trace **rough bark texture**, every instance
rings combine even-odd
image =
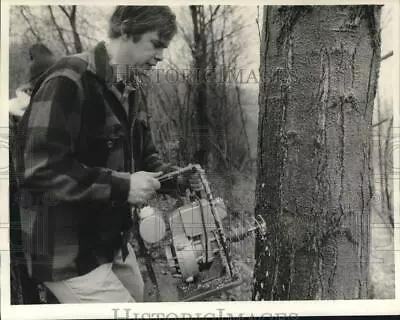
[[[369,136],[380,61],[379,6],[266,6],[264,10],[264,20],[261,49],[261,70],[260,99],[257,184],[255,213],[263,216],[267,223],[268,233],[266,238],[256,238],[256,259],[253,300],[348,299],[368,298],[369,230],[371,189],[370,185]]]

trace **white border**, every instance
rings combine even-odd
[[[399,60],[400,52],[400,43],[399,39],[400,35],[400,18],[399,18],[393,22],[394,29],[393,36],[393,48],[394,54],[393,65],[393,69],[398,71],[393,73],[393,115],[394,119],[393,141],[397,146],[397,150],[395,147],[393,154],[393,167],[395,172],[394,176],[393,185],[394,208],[393,206],[395,228],[394,229],[394,239],[395,261],[395,295],[396,299],[400,299],[400,230],[400,150],[398,149],[400,145],[400,69],[400,58]],[[393,17],[400,17],[400,7],[398,2],[394,9]]]
[[[250,6],[265,5],[351,5],[349,4],[357,5],[366,4],[364,5],[373,4],[398,4],[398,0],[382,0],[378,1],[374,0],[319,0],[321,1],[313,0],[271,0],[267,1],[259,0],[252,0],[248,1],[240,0],[226,0],[222,1],[210,0],[192,0],[188,1],[182,0],[156,0],[152,1],[148,0],[143,0],[137,1],[133,0],[129,1],[117,1],[113,2],[109,0],[96,0],[98,1],[91,0],[87,1],[83,0],[75,0],[71,1],[59,0],[52,1],[44,0],[18,0],[14,1],[10,0],[3,0],[1,4],[10,5],[55,5],[59,4],[78,5],[84,5],[86,6],[92,3],[98,6],[130,5],[134,4],[153,5],[186,6],[192,4],[207,4],[232,5]]]
[[[1,315],[3,319],[74,319],[78,318],[97,319],[110,319],[114,317],[114,309],[118,309],[118,318],[124,318],[124,308],[131,309],[130,316],[135,319],[135,313],[149,318],[151,314],[163,313],[165,317],[174,318],[178,316],[188,317],[189,312],[193,317],[217,317],[221,315],[225,317],[236,315],[248,316],[275,315],[280,313],[316,316],[327,315],[391,315],[400,314],[400,287],[399,283],[400,261],[400,211],[399,194],[400,177],[398,172],[394,184],[395,240],[396,299],[390,300],[354,300],[320,301],[300,301],[224,302],[156,303],[114,304],[87,304],[19,306],[11,306],[9,286],[10,256],[8,250],[8,228],[4,228],[4,224],[8,224],[8,181],[0,178],[0,193],[1,199],[6,199],[0,215],[1,282]],[[8,94],[8,77],[9,5],[20,5],[24,4],[37,5],[49,4],[49,1],[34,0],[28,1],[18,1],[2,0],[1,5],[1,94],[0,123],[1,135],[8,127]],[[399,93],[400,85],[399,76],[400,72],[399,55],[399,19],[394,21],[393,44],[394,57],[392,62],[394,70],[398,70],[393,75],[394,139],[398,142],[400,138],[400,118]],[[393,19],[400,16],[399,2],[395,0],[379,1],[364,0],[352,1],[302,1],[286,0],[284,4],[307,4],[313,5],[332,4],[394,4]],[[125,1],[120,4],[149,4],[188,5],[187,1],[180,0],[172,1]],[[250,3],[246,1],[245,5],[283,4],[282,1],[254,1]],[[78,1],[55,1],[50,4],[74,4],[89,5],[88,1]],[[394,149],[394,168],[400,169],[400,159],[399,150]],[[217,4],[243,5],[243,1],[224,1]],[[113,5],[117,4],[109,1],[91,1],[97,5]],[[216,1],[190,1],[191,4],[212,4]]]

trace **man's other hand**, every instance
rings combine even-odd
[[[160,183],[157,178],[162,175],[162,172],[152,172],[140,171],[131,175],[130,184],[130,189],[128,197],[128,202],[133,205],[139,205],[143,204],[151,198],[154,194],[160,187]]]

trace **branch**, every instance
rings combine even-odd
[[[182,25],[178,24],[178,27],[183,36],[184,39],[191,50],[193,50],[193,47],[192,40],[189,36],[185,31],[185,30]]]
[[[220,38],[216,40],[215,39],[215,43],[217,43],[221,42],[225,39],[229,38],[235,35],[235,33],[236,33],[246,28],[252,24],[246,24],[248,25],[244,25],[234,30],[233,30],[225,35],[225,36]]]
[[[260,16],[259,6],[257,6],[257,11],[256,24],[257,24],[259,39],[261,43],[261,37],[260,22],[259,20]]]
[[[210,14],[210,18],[205,24],[206,26],[210,24],[212,24],[215,19],[216,15],[219,10],[221,6],[219,5],[217,5],[215,9]],[[210,8],[211,10],[211,5]]]
[[[379,126],[390,119],[387,118],[382,120],[377,123],[373,124],[372,127],[375,127]]]
[[[211,144],[218,152],[220,154],[226,168],[229,168],[229,164],[226,153],[213,141],[212,140],[211,138],[207,137],[208,140]]]
[[[71,11],[71,19],[74,20],[75,20],[76,14],[76,7],[77,9],[76,5],[73,5]]]
[[[178,105],[179,111],[179,113],[181,113],[183,109],[183,106],[182,101],[181,101],[179,92],[178,87],[177,85],[174,85],[175,93],[175,99]]]
[[[78,53],[82,52],[83,49],[79,34],[76,27],[76,17],[77,7],[76,5],[72,5],[71,10],[71,12],[67,12],[69,11],[63,5],[59,5],[59,7],[67,17],[69,21],[71,26],[74,43],[75,51]]]
[[[381,57],[381,61],[382,61],[392,56],[393,56],[393,51],[391,51]]]
[[[49,11],[52,22],[56,28],[61,42],[65,49],[67,55],[71,54],[70,53],[68,46],[64,38],[63,32],[62,30],[56,21],[52,8],[52,6],[48,5],[50,6],[47,6]]]
[[[85,39],[96,41],[96,42],[100,40],[97,38],[95,38],[86,34],[87,33],[82,33],[81,31],[80,36],[80,38],[87,38]],[[72,32],[71,30],[68,31]]]
[[[79,53],[83,51],[82,45],[79,34],[77,29],[76,22],[76,14],[77,6],[75,5],[72,6],[70,21],[71,26],[73,34],[74,43],[76,52]]]
[[[34,36],[37,40],[39,42],[41,42],[42,41],[40,36],[34,31],[33,27],[30,22],[28,18],[25,14],[24,9],[25,8],[21,6],[20,8],[20,12],[23,17],[27,23],[29,28],[29,29]]]
[[[88,35],[85,33],[81,33],[80,36],[82,38],[88,39],[89,40],[98,41],[99,39],[93,37]],[[64,32],[72,33],[74,32],[70,29],[67,29],[63,27],[59,26],[60,30]],[[50,25],[50,22],[48,21],[47,20],[46,25]]]
[[[68,18],[69,19],[70,19],[70,15],[66,8],[64,7],[66,6],[60,5],[59,6],[59,7]]]
[[[169,105],[171,105],[171,103],[166,102],[164,98],[166,98],[171,102],[169,95],[166,93],[165,92],[163,96],[159,90],[157,93],[157,98],[160,103],[160,105],[165,114],[172,122],[173,118],[170,113],[166,106]]]

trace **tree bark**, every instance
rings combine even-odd
[[[380,39],[379,28],[380,6],[266,6],[264,12],[261,51],[261,78],[259,102],[260,106],[255,215],[260,215],[267,221],[268,235],[256,239],[256,258],[253,300],[357,299],[368,298],[368,282],[371,184],[370,179],[369,139],[372,122],[372,114],[380,63]]]

